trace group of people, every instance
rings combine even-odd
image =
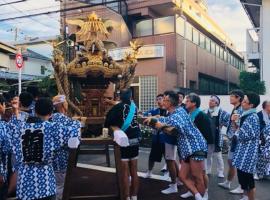
[[[124,173],[123,179],[125,187],[125,198],[128,200],[136,200],[138,191],[137,161],[139,153],[140,124],[146,125],[152,127],[152,145],[148,163],[148,170],[145,174],[145,178],[151,178],[155,162],[160,162],[164,157],[171,180],[168,188],[161,191],[164,194],[178,193],[178,185],[184,185],[188,191],[181,195],[182,200],[193,196],[196,200],[208,200],[209,175],[212,173],[212,166],[213,160],[217,160],[217,176],[224,179],[224,164],[222,152],[223,144],[223,135],[221,130],[225,127],[227,136],[229,140],[228,163],[229,167],[225,182],[217,184],[226,189],[230,189],[232,182],[237,173],[240,186],[230,192],[234,193],[243,194],[241,200],[255,200],[255,184],[254,177],[268,175],[270,164],[270,101],[263,102],[263,110],[258,113],[256,109],[260,104],[260,96],[254,93],[245,93],[240,90],[233,90],[230,94],[230,102],[233,107],[231,114],[220,107],[220,98],[216,95],[212,95],[209,100],[209,108],[205,110],[201,109],[201,99],[199,95],[192,93],[186,95],[180,92],[167,91],[163,94],[159,94],[156,98],[158,108],[147,111],[142,116],[138,115],[136,106],[132,100],[131,90],[121,91],[120,102],[116,104],[108,114],[106,125],[108,127],[114,127],[114,130],[121,130],[126,134],[130,141],[129,147],[121,147],[122,164]],[[126,124],[128,128],[122,129]]]
[[[141,125],[152,127],[152,145],[149,157],[148,168],[144,178],[151,178],[155,162],[161,162],[162,158],[165,159],[171,182],[168,188],[160,191],[164,194],[178,193],[178,185],[184,185],[188,192],[180,195],[183,199],[193,197],[197,200],[208,200],[209,175],[212,171],[213,160],[217,161],[217,174],[218,178],[224,178],[224,165],[222,153],[223,143],[223,136],[221,132],[223,126],[227,128],[226,134],[229,139],[228,172],[225,182],[219,183],[220,188],[231,189],[231,183],[237,174],[240,187],[231,192],[243,193],[241,200],[255,200],[255,185],[254,176],[262,177],[269,173],[270,161],[270,101],[263,102],[263,110],[257,113],[256,109],[260,103],[260,96],[254,93],[245,93],[240,90],[235,90],[230,93],[230,102],[234,108],[230,114],[220,107],[220,98],[216,95],[212,95],[209,100],[209,108],[205,110],[201,109],[201,97],[194,93],[186,95],[180,92],[168,91],[156,96],[157,108],[146,112],[142,115],[138,113],[138,109],[132,99],[132,93],[129,88],[120,92],[120,102],[116,102],[107,114],[104,127],[127,136],[129,145],[121,147],[121,170],[125,200],[138,200],[139,180],[137,172],[137,164],[141,134]],[[0,94],[0,199],[4,199],[16,190],[16,197],[20,200],[40,199],[45,200],[61,199],[62,195],[68,161],[68,147],[77,149],[80,139],[80,122],[67,116],[68,106],[64,95],[58,95],[51,99],[47,97],[38,97],[26,91],[17,96],[10,97],[6,99]]]
[[[208,199],[208,190],[209,180],[208,175],[212,173],[212,165],[213,159],[217,161],[217,176],[224,179],[224,164],[222,155],[223,137],[221,130],[223,126],[227,128],[226,134],[229,139],[229,144],[228,163],[229,167],[226,181],[217,185],[226,189],[230,189],[232,181],[237,174],[240,186],[230,192],[234,193],[243,194],[242,200],[254,200],[255,196],[255,186],[254,177],[268,175],[270,164],[269,154],[270,146],[270,101],[263,102],[263,110],[257,113],[256,109],[260,102],[260,97],[254,93],[245,93],[240,90],[235,90],[230,92],[230,102],[233,107],[232,113],[228,113],[220,107],[220,98],[216,95],[212,95],[209,100],[209,108],[205,110],[200,109],[201,101],[199,95],[192,93],[186,96],[180,92],[178,94],[172,91],[166,92],[157,96],[157,109],[146,112],[145,116],[153,115],[145,120],[146,124],[154,128],[153,135],[152,146],[149,158],[149,165],[145,177],[147,178],[152,176],[152,170],[155,162],[160,162],[164,156],[171,179],[171,183],[167,189],[160,191],[164,194],[169,194],[178,192],[178,185],[184,185],[189,190],[180,196],[182,199],[194,196],[196,200]],[[176,163],[177,151],[179,160]]]
[[[38,97],[35,92],[31,94],[29,89],[29,92],[25,91],[18,96],[0,95],[0,199],[3,200],[15,194],[18,200],[25,200],[40,199],[45,200],[62,199],[66,171],[68,163],[68,147],[73,148],[77,148],[80,141],[80,135],[81,123],[67,116],[68,106],[64,95],[58,95],[53,98],[43,97]]]

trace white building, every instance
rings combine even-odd
[[[39,54],[31,50],[27,49],[27,51],[23,52],[24,64],[23,68],[22,69],[22,81],[28,81],[41,78],[47,76],[51,74],[53,70],[52,68],[51,59],[42,55]],[[8,83],[13,83],[17,81],[18,77],[18,70],[15,63],[16,49],[15,47],[4,43],[0,42],[0,79],[1,81],[5,81]]]
[[[266,92],[269,96],[270,92],[270,75],[269,77],[270,71],[270,32],[270,0],[240,0],[244,8],[252,23],[254,28],[247,30],[247,56],[250,62],[251,62],[260,70],[261,74],[261,79],[265,81],[266,85]]]

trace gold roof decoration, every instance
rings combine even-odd
[[[107,51],[101,38],[108,37],[109,34],[103,21],[97,17],[95,13],[88,16],[88,21],[78,20],[68,20],[67,22],[72,25],[76,25],[81,27],[80,31],[75,34],[81,35],[83,44],[79,45],[80,49],[76,51],[74,59],[68,63],[65,62],[64,53],[63,49],[60,44],[65,44],[66,41],[53,44],[54,48],[53,55],[52,64],[54,68],[55,76],[56,81],[59,93],[67,96],[67,99],[71,109],[80,115],[82,114],[81,110],[69,98],[69,96],[73,96],[74,91],[71,90],[73,81],[87,83],[91,84],[93,80],[100,80],[107,83],[111,82],[116,83],[116,90],[124,89],[129,87],[133,81],[137,64],[137,55],[139,50],[142,46],[141,42],[135,40],[129,43],[133,51],[127,54],[121,63],[117,63],[113,58],[109,56]]]
[[[68,24],[72,25],[76,25],[80,27],[80,29],[77,33],[76,31],[76,35],[79,35],[81,39],[85,41],[93,39],[95,39],[102,36],[103,37],[107,38],[109,35],[107,28],[103,22],[101,18],[99,18],[94,12],[88,16],[88,20],[87,21],[79,20],[81,19],[70,20],[66,20]]]

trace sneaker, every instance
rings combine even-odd
[[[171,184],[170,183],[169,188],[166,189],[161,191],[161,193],[166,194],[170,194],[179,192],[178,191],[177,184]]]
[[[223,173],[224,172],[220,172],[217,174],[218,178],[224,178],[225,177]]]
[[[230,189],[230,182],[226,181],[222,183],[218,183],[219,186],[225,189]]]
[[[151,173],[153,172],[147,171],[144,175],[143,177],[146,178],[151,178],[153,174]]]
[[[160,171],[163,173],[164,173],[168,171],[167,168],[167,166],[166,163]]]
[[[240,200],[248,200],[248,196],[244,195],[243,196]]]
[[[180,197],[185,199],[191,197],[193,197],[193,194],[189,191],[181,195],[180,196]]]
[[[203,197],[203,200],[208,200],[209,196],[208,195],[208,191],[206,191]]]
[[[169,172],[165,172],[163,176],[163,180],[166,181],[171,182],[171,178],[170,177]]]
[[[254,180],[259,180],[260,179],[258,175],[256,174],[258,173],[254,174]]]
[[[230,191],[230,193],[235,194],[243,194],[244,192],[241,187],[240,185],[235,189]]]

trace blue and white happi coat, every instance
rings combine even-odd
[[[12,136],[11,143],[16,162],[17,180],[17,198],[24,200],[29,200],[43,198],[55,195],[56,193],[56,185],[55,176],[52,163],[56,152],[60,150],[63,146],[67,145],[69,137],[74,130],[70,127],[65,127],[58,123],[54,123],[46,121],[38,121],[34,123],[27,123],[18,120],[16,123],[11,125],[12,129]]]
[[[11,150],[10,139],[9,135],[10,131],[9,125],[5,122],[4,121],[0,121],[0,176],[2,176],[5,182],[7,181],[8,167],[8,154],[9,154]]]
[[[266,145],[262,146],[262,153],[264,156],[268,161],[270,164],[270,124],[268,124],[263,131],[263,136],[265,140],[265,144]]]
[[[233,135],[234,137],[235,131],[232,126],[231,116],[230,116],[227,126],[227,137],[228,135],[229,139],[232,139]],[[233,110],[231,114],[231,115],[233,114],[237,114],[242,115],[243,111],[242,107],[240,105],[239,107]]]
[[[258,159],[259,142],[260,138],[260,128],[259,119],[256,113],[251,113],[253,114],[248,115],[244,121],[243,122],[238,131],[235,132],[235,137],[237,137],[237,142],[236,147],[232,161],[234,166],[238,169],[244,172],[252,174],[256,172],[256,167]]]
[[[264,141],[260,146],[258,158],[257,167],[257,173],[260,177],[261,176],[269,175],[270,157],[270,124],[268,124],[261,132],[261,136],[263,137],[263,141]]]
[[[177,140],[177,144],[181,158],[180,159],[184,160],[195,153],[196,152],[200,151],[207,152],[208,150],[207,146],[206,141],[203,136],[200,132],[193,124],[189,116],[185,110],[183,108],[179,107],[172,113],[167,117],[162,117],[157,120],[163,124],[164,124],[175,127],[178,131]]]
[[[53,114],[50,121],[58,123],[60,123],[64,126],[67,127],[72,127],[73,130],[79,130],[71,132],[73,134],[67,137],[76,137],[80,138],[80,132],[81,124],[78,120],[74,120],[68,117],[61,113],[56,113],[54,114]],[[67,168],[68,163],[68,159],[69,155],[68,148],[69,147],[65,146],[58,151],[56,153],[53,163],[54,171],[61,172],[65,172]],[[69,132],[65,133],[67,134],[71,133]]]

